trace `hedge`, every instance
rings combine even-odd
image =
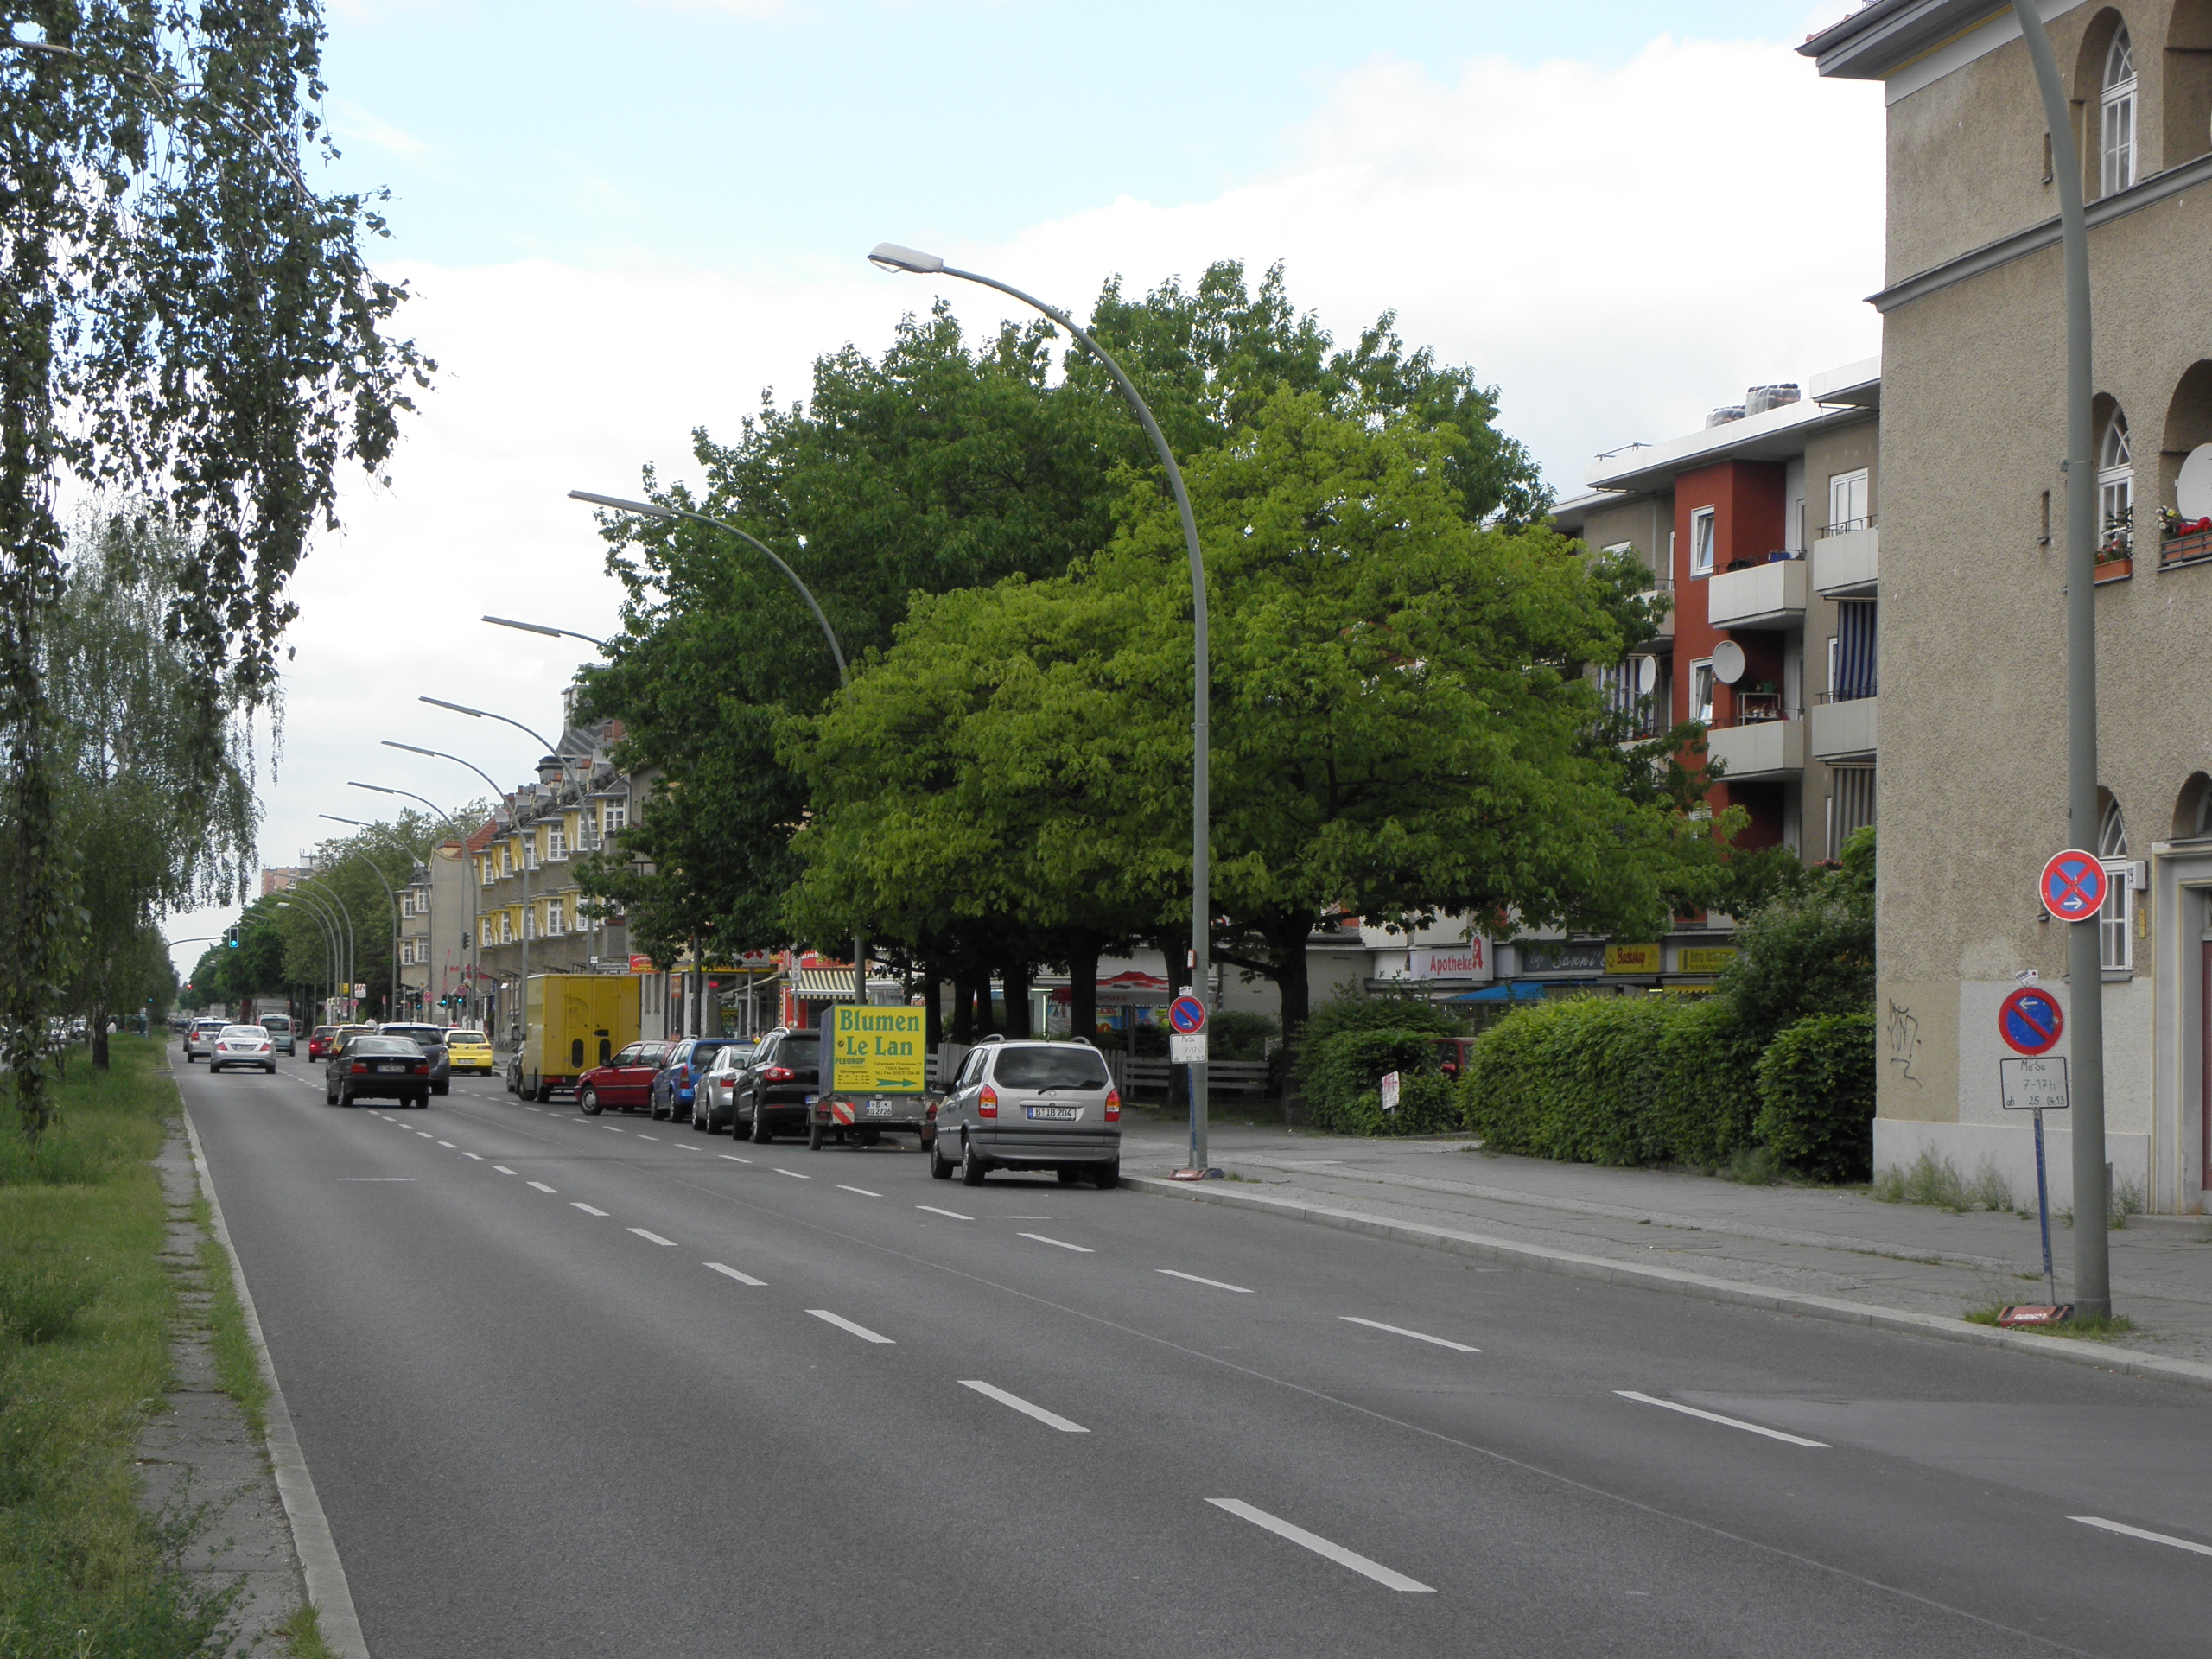
[[[1753,1075],[1757,1055],[1726,998],[1576,997],[1516,1010],[1477,1041],[1458,1095],[1467,1127],[1497,1149],[1567,1160],[1618,1165],[1681,1162],[1714,1167],[1749,1141],[1758,1103]]]
[[[1772,1149],[1785,1166],[1817,1180],[1834,1182],[1866,1181],[1872,1174],[1872,1128],[1875,1111],[1876,1054],[1874,1016],[1869,1013],[1810,1016],[1789,1025],[1777,1035],[1758,1060],[1758,1078],[1763,1104],[1755,1126],[1759,1141]]]
[[[1336,1132],[1374,1135],[1404,1135],[1459,1131],[1463,1126],[1452,1086],[1439,1070],[1435,1033],[1418,1030],[1342,1029],[1308,1045],[1301,1058],[1305,1099],[1314,1126]],[[1381,1109],[1380,1077],[1395,1071],[1402,1077],[1399,1109],[1392,1114]]]

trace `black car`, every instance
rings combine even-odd
[[[420,1046],[410,1039],[369,1033],[348,1037],[334,1049],[326,1065],[326,1104],[351,1106],[363,1097],[396,1098],[404,1106],[425,1107],[432,1088],[430,1077],[431,1063]]]
[[[378,1034],[412,1040],[421,1048],[430,1065],[430,1093],[442,1097],[449,1092],[450,1067],[446,1028],[430,1024],[388,1022],[380,1027]]]
[[[738,1078],[734,1092],[732,1135],[766,1145],[776,1134],[803,1135],[808,1131],[809,1108],[819,1090],[820,1033],[817,1031],[778,1029],[767,1034]]]

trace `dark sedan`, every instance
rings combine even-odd
[[[359,1099],[375,1097],[396,1099],[404,1106],[425,1107],[431,1090],[430,1062],[420,1046],[410,1039],[371,1033],[346,1038],[334,1049],[326,1066],[326,1104],[352,1106]]]
[[[379,1029],[379,1035],[410,1039],[418,1046],[430,1063],[430,1093],[442,1097],[449,1092],[450,1058],[447,1046],[448,1028],[430,1024],[385,1023]]]
[[[803,1135],[808,1132],[809,1112],[818,1090],[820,1042],[817,1030],[779,1030],[769,1033],[737,1081],[732,1128],[734,1135],[765,1144],[779,1134]]]

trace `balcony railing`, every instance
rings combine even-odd
[[[1878,589],[1879,556],[1879,531],[1871,521],[1851,521],[1854,528],[1840,529],[1832,526],[1812,549],[1813,587],[1821,597],[1872,596]]]
[[[1752,563],[1716,574],[1705,582],[1707,622],[1716,628],[1745,629],[1779,628],[1802,624],[1808,594],[1807,563],[1802,554],[1784,550],[1760,563]]]
[[[1878,696],[1870,695],[1825,697],[1813,709],[1809,726],[1809,749],[1814,759],[1823,761],[1866,759],[1873,756],[1878,746]]]
[[[1805,764],[1805,723],[1794,710],[1782,709],[1777,716],[1748,718],[1736,724],[1711,728],[1707,735],[1707,759],[1724,769],[1724,780],[1747,781],[1781,779],[1802,775]]]

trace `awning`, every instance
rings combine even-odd
[[[803,969],[798,970],[792,982],[793,994],[802,1001],[849,1001],[853,999],[854,975],[850,968],[837,969]]]
[[[1522,1001],[1542,1000],[1546,994],[1546,985],[1541,982],[1514,980],[1502,981],[1480,989],[1445,999],[1453,1002]],[[1577,981],[1566,982],[1582,983],[1586,982]]]
[[[1096,981],[1096,1002],[1100,1007],[1167,1006],[1175,995],[1165,977],[1132,969]],[[1071,1001],[1071,988],[1065,986],[1052,989],[1052,1000],[1065,1007]]]

